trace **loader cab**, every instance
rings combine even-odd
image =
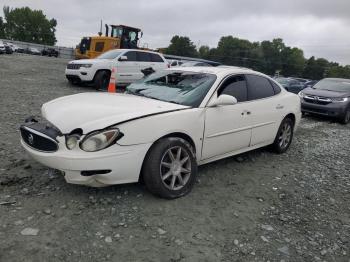
[[[111,37],[120,39],[120,48],[125,49],[137,49],[138,47],[138,42],[141,37],[142,37],[142,33],[140,29],[122,25],[111,25]],[[107,34],[105,35],[108,35],[108,31]]]

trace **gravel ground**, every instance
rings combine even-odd
[[[307,117],[303,119],[289,151],[280,156],[263,149],[233,157],[200,167],[198,183],[188,196],[170,201],[157,198],[149,194],[142,184],[131,184],[97,189],[67,184],[59,172],[51,171],[30,159],[20,146],[18,126],[28,115],[38,115],[42,103],[57,97],[74,93],[94,91],[90,88],[69,86],[63,74],[67,60],[23,55],[0,55],[0,89],[1,93],[0,116],[0,261],[203,261],[350,261],[350,125],[344,126],[327,119]]]

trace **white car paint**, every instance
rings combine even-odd
[[[93,81],[95,76],[98,71],[102,70],[111,71],[112,67],[116,68],[115,69],[115,76],[117,84],[129,84],[138,80],[145,76],[143,74],[140,70],[151,67],[156,71],[161,70],[168,68],[168,64],[162,54],[155,52],[148,51],[135,49],[116,49],[110,51],[119,51],[120,55],[113,59],[88,59],[74,60],[69,62],[65,71],[65,76],[74,76],[78,78],[82,82],[89,82]],[[125,61],[119,61],[120,57],[125,55],[129,52],[134,52],[154,54],[159,55],[164,62],[155,62]],[[92,65],[89,67],[81,67],[78,69],[69,69],[68,66],[73,64],[80,65]]]
[[[203,72],[217,75],[216,80],[198,107],[194,108],[127,94],[109,93],[84,93],[56,99],[43,105],[42,110],[42,116],[60,129],[63,135],[57,137],[59,148],[56,152],[50,153],[41,152],[32,148],[21,140],[23,146],[31,156],[44,165],[64,171],[67,182],[92,186],[102,186],[125,183],[137,182],[145,156],[150,148],[158,139],[171,134],[180,133],[189,137],[195,148],[197,163],[199,165],[244,152],[273,143],[282,120],[291,113],[295,118],[295,131],[299,123],[301,117],[299,96],[285,91],[281,86],[281,93],[268,98],[224,106],[208,107],[208,104],[217,99],[215,95],[218,87],[226,77],[238,74],[253,74],[262,76],[272,81],[269,77],[251,70],[238,68],[193,67],[175,69],[187,72]],[[117,127],[124,135],[117,143],[103,150],[95,152],[86,152],[77,147],[72,150],[66,148],[64,135],[80,127],[83,131],[82,140],[86,134],[92,131],[102,129],[111,126]],[[99,169],[110,169],[112,173],[92,176],[83,176],[79,173],[83,170],[97,170]]]

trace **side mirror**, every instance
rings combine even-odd
[[[235,97],[228,95],[222,94],[224,95],[220,95],[217,99],[212,100],[208,105],[208,107],[213,107],[229,105],[234,105],[238,103],[237,99]]]
[[[127,56],[120,56],[118,60],[119,61],[127,61],[128,60]]]

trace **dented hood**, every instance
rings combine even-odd
[[[107,127],[121,122],[140,117],[154,114],[188,108],[187,106],[184,106],[129,94],[107,93],[94,93],[84,93],[62,97],[46,103],[42,106],[42,113],[43,117],[56,126],[62,133],[66,134],[77,128],[81,128],[84,134],[89,132]]]

